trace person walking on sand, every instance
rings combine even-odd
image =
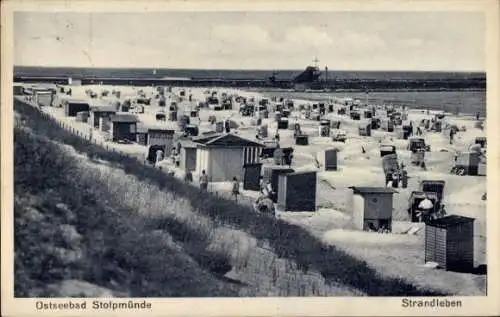
[[[393,172],[392,177],[392,187],[394,188],[398,188],[399,184],[400,177],[398,172]]]
[[[232,188],[232,196],[234,196],[236,203],[238,200],[238,195],[240,194],[239,189],[239,183],[236,177],[233,177]]]
[[[453,144],[454,136],[456,132],[454,128],[452,127],[451,126],[449,136],[450,140],[450,144]]]
[[[206,170],[202,170],[202,173],[199,180],[200,184],[200,189],[203,191],[207,191],[208,185],[208,177],[205,171]]]
[[[400,175],[401,187],[403,188],[407,188],[408,186],[408,173],[404,167],[403,163],[402,165]]]

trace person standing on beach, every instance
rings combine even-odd
[[[400,179],[401,183],[401,187],[403,188],[407,188],[408,186],[408,174],[403,164],[401,164]]]
[[[163,160],[163,151],[159,149],[156,151],[156,155],[155,166],[160,162]]]
[[[454,136],[456,132],[456,130],[452,127],[451,129],[450,127],[450,132],[449,136],[450,140],[450,144],[453,144]]]
[[[236,203],[238,200],[238,195],[240,194],[239,189],[239,183],[236,177],[233,177],[232,188],[232,196],[234,196]]]
[[[202,173],[199,180],[200,184],[200,189],[203,191],[207,191],[208,185],[208,176],[206,174],[205,170],[202,170]]]
[[[430,200],[428,195],[426,195],[424,199],[419,203],[418,208],[418,213],[419,221],[421,222],[425,221],[424,222],[428,219],[430,219],[434,205],[432,201]]]
[[[400,176],[398,172],[393,172],[392,177],[392,187],[394,188],[398,188],[399,184]]]

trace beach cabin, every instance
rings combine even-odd
[[[170,153],[172,151],[173,145],[173,139],[175,131],[175,130],[170,129],[158,128],[149,128],[147,134],[147,145],[151,146],[154,145],[161,145],[165,147],[166,151],[166,153]]]
[[[383,131],[390,132],[394,132],[394,123],[388,118],[382,118],[380,122],[380,127]]]
[[[381,122],[379,118],[374,118],[376,117],[372,118],[371,119],[371,129],[374,130],[379,129],[381,125]]]
[[[474,267],[474,218],[465,217],[456,215],[445,216],[445,217],[428,221],[425,227],[425,262],[435,262],[442,268],[446,270],[464,272],[471,272]]]
[[[252,163],[248,164],[244,164],[243,190],[259,191],[260,189],[260,179],[262,167],[262,163]]]
[[[65,116],[70,117],[76,117],[77,113],[83,111],[88,111],[90,110],[90,106],[88,102],[83,100],[67,99],[63,101],[64,112]]]
[[[341,121],[339,120],[331,120],[330,123],[330,128],[333,129],[340,129],[341,123]]]
[[[393,195],[396,191],[394,189],[385,187],[354,187],[348,187],[353,190],[352,202],[353,214],[353,227],[358,230],[369,231],[374,231],[378,232],[383,231],[387,231],[391,232],[392,228]]]
[[[148,129],[142,125],[137,124],[136,138],[136,142],[141,145],[147,146],[147,143]]]
[[[320,125],[318,128],[318,135],[321,137],[329,137],[330,135],[330,127],[328,126]]]
[[[325,171],[336,171],[338,168],[338,149],[336,148],[330,148],[332,149],[327,149],[318,153],[317,156],[318,163],[320,164],[320,168]]]
[[[279,176],[284,174],[288,174],[296,171],[294,169],[283,166],[263,166],[262,172],[263,180],[265,183],[270,182],[271,184],[272,190],[273,190],[275,194],[270,198],[276,203],[277,201],[277,194],[279,191]]]
[[[478,175],[478,166],[481,160],[481,154],[477,152],[464,152],[458,156],[455,164],[454,169],[458,171],[457,174],[462,175]]]
[[[94,128],[99,128],[101,119],[109,121],[112,115],[113,115],[117,112],[115,107],[113,106],[96,106],[94,107],[90,107],[90,109],[89,124]]]
[[[196,170],[197,150],[197,144],[190,140],[179,140],[180,150],[180,168],[186,172],[191,171],[191,172]]]
[[[384,156],[393,154],[397,154],[395,145],[390,144],[381,144],[380,147],[380,157],[384,157]]]
[[[222,121],[220,121],[215,123],[215,132],[219,133],[223,133],[224,131],[224,122]]]
[[[360,121],[358,128],[358,132],[360,136],[371,136],[371,122],[365,121],[361,122]]]
[[[137,124],[139,120],[135,115],[125,114],[113,114],[110,119],[110,132],[112,141],[115,142],[119,140],[124,140],[135,141],[136,139]]]
[[[278,209],[286,211],[316,211],[316,191],[317,179],[315,171],[308,171],[304,172],[299,172],[287,173],[279,175],[278,195],[277,199]]]
[[[350,115],[349,113],[351,119],[354,120],[361,120],[361,116],[359,111],[354,110],[350,111]]]
[[[308,135],[302,134],[301,135],[297,135],[295,139],[295,145],[307,146],[309,143],[309,139]]]
[[[282,119],[281,117],[277,123],[277,128],[280,129],[286,129],[284,130],[288,129],[289,123],[289,122],[288,118],[282,117]]]
[[[168,113],[168,121],[176,121],[178,120],[177,111],[175,110],[169,110]]]
[[[186,126],[190,124],[190,117],[186,115],[182,115],[178,117],[178,126],[181,131],[184,131],[186,127]]]
[[[260,153],[264,145],[255,141],[250,140],[231,133],[226,134],[215,134],[193,138],[193,142],[197,144],[196,170],[198,174],[205,170],[211,182],[216,182],[231,181],[234,177],[243,178],[243,166],[247,164],[259,162]]]
[[[194,124],[189,124],[185,126],[184,133],[188,136],[198,136],[200,131],[198,126]]]
[[[386,118],[388,114],[387,110],[381,109],[376,109],[375,112],[375,116],[379,118]]]
[[[402,125],[400,129],[401,129],[402,132],[400,133],[402,134],[400,138],[398,135],[398,138],[407,140],[412,134],[413,132],[413,127],[409,125]]]
[[[35,104],[39,105],[40,106],[44,106],[48,107],[53,105],[54,98],[55,94],[53,90],[49,89],[37,88],[38,89],[33,89],[33,96]]]
[[[487,138],[485,137],[476,137],[475,140],[474,144],[479,144],[481,148],[486,148],[487,146]]]
[[[294,149],[292,147],[289,147],[285,148],[276,148],[276,149],[273,154],[274,162],[277,165],[286,165],[290,166],[292,163],[293,153]]]
[[[22,85],[18,84],[14,84],[13,87],[13,95],[16,96],[23,96],[24,94],[24,87]]]
[[[292,112],[288,109],[284,109],[280,112],[282,113],[282,117],[285,118],[289,118],[291,113]]]
[[[89,118],[89,112],[87,111],[81,111],[83,112],[78,112],[76,116],[76,121],[79,122],[87,123]]]

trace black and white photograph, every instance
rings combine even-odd
[[[2,102],[2,124],[7,116],[11,123],[1,134],[10,145],[2,154],[2,170],[12,168],[12,176],[2,176],[2,198],[13,200],[2,206],[2,227],[13,227],[1,246],[12,250],[8,271],[10,284],[2,285],[2,297],[9,293],[27,311],[59,314],[150,313],[155,307],[149,299],[296,299],[292,306],[262,314],[283,315],[300,306],[300,300],[396,297],[395,307],[409,314],[453,313],[452,309],[472,309],[466,298],[490,298],[493,285],[488,283],[492,260],[490,234],[496,199],[492,182],[497,180],[498,154],[495,120],[489,86],[499,69],[490,74],[492,40],[487,5],[498,11],[498,1],[462,1],[466,9],[413,10],[407,5],[398,11],[390,6],[319,10],[312,5],[286,10],[286,2],[261,8],[206,5],[200,10],[188,1],[178,9],[121,9],[119,4],[101,11],[89,1],[87,10],[71,9],[71,2],[59,10],[15,8],[10,8],[11,66],[2,65]],[[347,315],[362,308],[363,301],[329,313]],[[384,314],[382,301],[376,307],[364,307],[364,314]],[[188,312],[203,315],[203,304],[193,304]],[[498,313],[499,304],[477,305]],[[438,6],[446,1],[427,1]]]

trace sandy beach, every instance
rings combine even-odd
[[[319,137],[318,122],[303,118],[297,110],[290,115],[290,124],[297,122],[310,137],[308,146],[295,145],[292,129],[280,130],[280,147],[294,147],[294,159],[291,167],[297,171],[318,170],[317,201],[318,211],[313,213],[279,212],[278,217],[306,228],[326,242],[344,249],[349,253],[366,261],[382,275],[410,278],[415,283],[466,295],[479,295],[485,292],[485,277],[472,274],[437,271],[424,267],[423,237],[423,225],[410,223],[407,211],[410,194],[417,189],[421,180],[446,180],[443,201],[449,214],[460,215],[475,218],[474,247],[475,266],[482,265],[486,260],[486,240],[485,235],[486,213],[486,202],[480,199],[486,191],[486,178],[479,176],[458,176],[450,173],[453,163],[453,156],[456,151],[466,151],[478,136],[486,136],[485,131],[475,128],[475,121],[468,116],[462,117],[446,114],[445,123],[466,128],[456,136],[454,144],[450,144],[446,133],[424,132],[423,137],[432,150],[426,154],[427,172],[410,164],[410,153],[406,147],[409,141],[398,139],[396,133],[373,130],[370,137],[359,136],[358,129],[359,122],[333,113],[327,114],[325,118],[341,121],[341,129],[347,134],[346,143],[334,142],[329,137]],[[394,196],[393,213],[394,228],[392,234],[380,234],[350,230],[350,222],[352,207],[352,192],[348,186],[384,186],[384,178],[379,150],[381,142],[395,145],[398,157],[407,167],[409,178],[408,188],[399,188]],[[156,121],[155,114],[162,111],[154,97],[155,91],[152,87],[100,86],[89,86],[73,87],[73,99],[86,99],[93,105],[107,102],[102,100],[89,99],[85,93],[88,88],[98,93],[103,90],[121,90],[121,100],[134,97],[140,88],[152,100],[151,105],[144,107],[145,111],[137,116],[144,127],[159,127],[178,130],[177,122]],[[233,132],[250,139],[255,139],[256,129],[250,117],[241,117],[237,104],[232,110],[214,111],[203,107],[199,113],[199,122],[196,118],[194,123],[198,124],[201,132],[214,130],[207,119],[214,114],[219,121],[229,118],[240,126]],[[315,159],[318,152],[333,147],[339,148],[339,171],[321,171],[316,168]],[[104,134],[93,131],[93,137],[111,150],[119,151],[141,158],[146,152],[146,147],[138,144],[119,144],[108,141]],[[88,123],[76,122],[74,117],[64,117],[64,109],[55,107],[43,107],[42,111],[52,115],[82,135],[87,137],[90,131]],[[205,101],[205,88],[186,88],[186,95],[192,94],[192,102],[179,103],[179,113],[193,109],[201,101]],[[440,111],[427,111],[420,109],[408,109],[408,121],[418,122],[422,119],[429,119]],[[263,98],[262,93],[236,90],[236,89],[211,89],[246,97]],[[278,127],[271,113],[270,118],[261,121],[268,126],[271,138]],[[230,190],[230,183],[211,184],[211,190],[223,193]],[[174,167],[168,159],[161,163],[168,170],[173,170],[178,177],[184,177],[182,170]],[[256,198],[256,192],[242,191],[247,202]],[[166,101],[168,105],[176,96],[181,88],[174,88]],[[413,227],[421,229],[414,235],[401,234]],[[295,105],[312,104],[309,100],[293,100]],[[341,100],[336,100],[335,109],[341,106]],[[263,164],[272,164],[271,160],[264,160]]]

